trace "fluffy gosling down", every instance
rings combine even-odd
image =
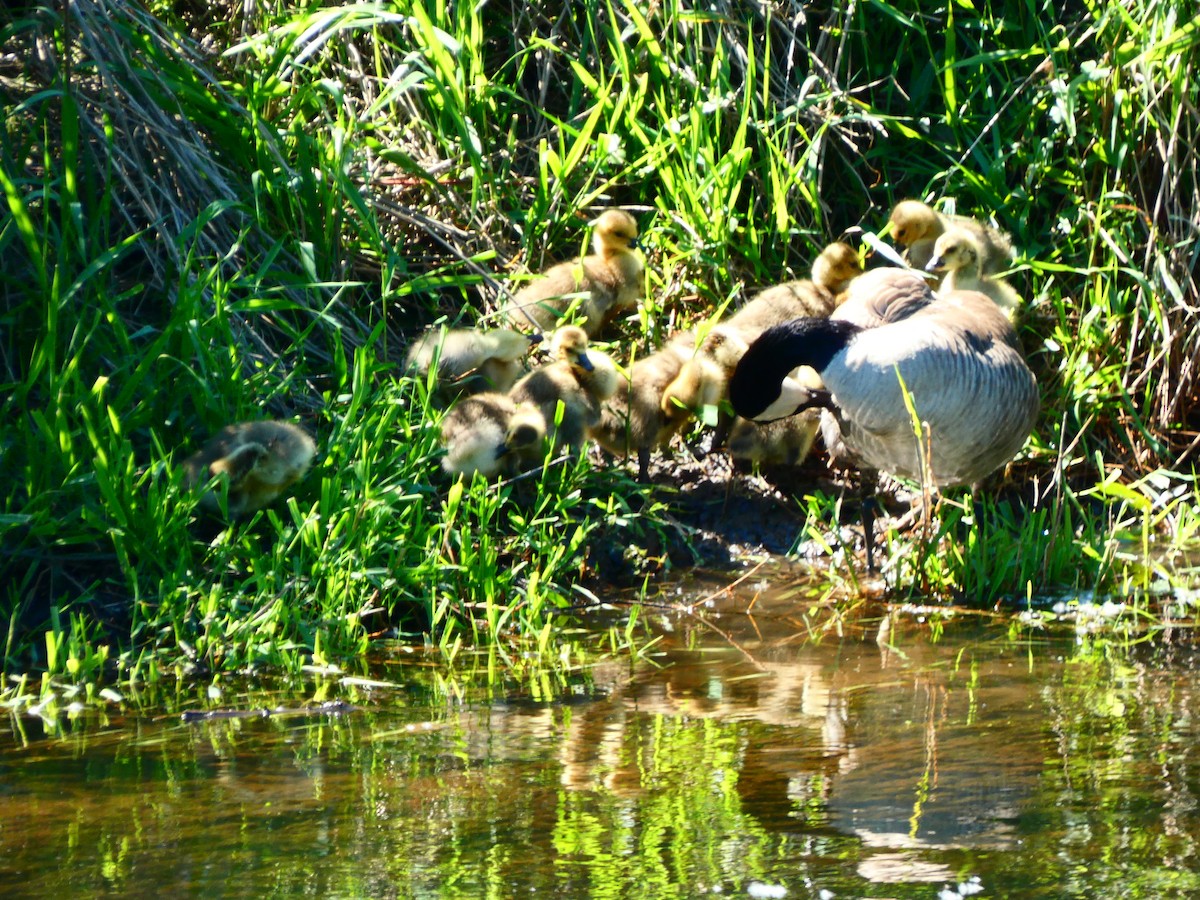
[[[552,343],[553,361],[530,372],[513,387],[509,395],[515,404],[528,404],[540,411],[555,448],[583,446],[588,429],[599,423],[602,403],[613,395],[618,386],[620,376],[611,360],[606,354],[589,348],[588,336],[581,327],[565,326],[556,332]],[[554,426],[560,402],[562,406],[562,416],[558,426]]]
[[[857,251],[847,243],[838,241],[827,245],[812,263],[811,279],[814,284],[825,289],[837,298],[845,292],[853,280],[863,274],[864,270]]]
[[[185,482],[191,488],[199,487],[218,477],[227,483],[227,513],[234,518],[247,515],[271,503],[306,474],[316,453],[315,442],[303,429],[287,421],[258,421],[233,424],[222,429],[184,462]],[[205,489],[199,500],[200,507],[210,513],[220,513],[220,488]]]
[[[747,342],[752,341],[768,328],[802,316],[823,317],[830,315],[838,305],[845,292],[863,272],[856,251],[846,243],[838,242],[827,246],[813,263],[811,280],[795,280],[763,289],[735,312],[723,325],[736,331]]]
[[[528,403],[517,404],[508,395],[497,392],[484,392],[461,399],[443,418],[440,435],[441,443],[447,452],[441,463],[446,472],[453,476],[461,475],[469,479],[477,472],[486,479],[521,472],[538,464],[543,459],[547,426],[539,408]]]
[[[806,410],[794,416],[764,423],[741,418],[736,420],[730,432],[726,445],[726,450],[731,458],[758,464],[795,466],[803,462],[810,452],[820,425],[820,412],[816,410]]]
[[[941,273],[944,277],[939,291],[973,290],[986,295],[1012,319],[1021,301],[1021,297],[1007,282],[1000,278],[983,275],[980,270],[981,248],[975,236],[969,230],[953,227],[944,232],[935,243],[932,257],[925,267],[929,271]]]
[[[715,326],[696,348],[694,333],[685,332],[675,336],[663,349],[634,362],[626,378],[602,411],[600,422],[590,430],[591,437],[607,452],[624,459],[633,451],[637,452],[639,481],[648,482],[650,454],[655,448],[667,444],[693,414],[708,406],[715,406],[723,397],[726,383],[747,346],[737,332],[722,326]]]
[[[542,340],[541,334],[529,334],[507,329],[485,331],[473,329],[453,329],[444,331],[437,329],[425,333],[411,345],[407,354],[406,369],[412,376],[425,379],[436,361],[436,388],[439,394],[470,393],[486,390],[508,391],[524,372],[523,360],[531,348]]]
[[[580,260],[560,263],[547,270],[518,292],[504,305],[502,314],[505,321],[514,326],[533,324],[542,329],[551,329],[572,309],[576,309],[587,335],[593,338],[604,325],[623,311],[635,308],[644,295],[644,263],[636,247],[638,227],[635,219],[627,212],[615,209],[604,212],[594,221],[593,252]]]
[[[924,271],[933,255],[935,242],[948,228],[955,226],[971,232],[978,242],[980,251],[980,271],[984,274],[995,274],[1006,269],[1016,255],[1010,239],[1005,232],[967,217],[942,214],[917,200],[904,200],[895,206],[889,218],[891,233],[895,240],[906,248],[905,257],[909,264]]]

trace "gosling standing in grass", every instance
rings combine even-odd
[[[427,378],[436,358],[435,392],[441,399],[448,400],[461,393],[473,393],[486,390],[507,392],[525,371],[523,361],[531,348],[542,340],[541,334],[525,334],[508,328],[485,331],[474,329],[435,329],[424,334],[411,345],[407,354],[406,371],[419,379]]]
[[[521,471],[542,458],[546,426],[539,410],[527,404],[517,404],[508,395],[496,392],[484,392],[460,399],[442,418],[440,441],[446,452],[441,465],[452,476],[461,475],[469,479],[477,473],[488,479]]]
[[[943,279],[938,293],[960,290],[970,290],[979,292],[990,298],[1012,320],[1021,301],[1020,295],[1003,279],[981,274],[980,265],[982,250],[974,234],[966,229],[952,227],[943,233],[935,243],[932,257],[926,266],[926,270],[942,274]]]
[[[602,403],[612,396],[618,385],[619,375],[611,360],[603,353],[590,349],[587,335],[581,327],[565,326],[555,333],[552,343],[553,361],[530,372],[514,386],[509,395],[514,404],[529,404],[540,411],[555,447],[579,447],[584,443],[588,429],[599,421]],[[561,421],[555,426],[558,407],[562,405]]]
[[[626,379],[603,409],[600,421],[591,431],[591,436],[609,453],[625,459],[633,450],[637,452],[639,481],[647,482],[650,455],[653,449],[668,443],[694,413],[706,406],[717,404],[723,398],[726,382],[747,346],[735,330],[716,325],[696,348],[693,332],[678,334],[661,350],[634,362]]]
[[[627,212],[615,209],[604,212],[594,222],[593,253],[579,260],[560,263],[547,270],[514,295],[503,308],[503,319],[512,326],[517,327],[533,324],[543,329],[552,329],[570,310],[574,310],[588,336],[593,338],[604,325],[623,311],[635,308],[644,296],[644,263],[636,248],[638,227],[635,219]]]
[[[904,200],[895,206],[889,218],[890,231],[895,240],[906,248],[905,257],[908,263],[915,268],[925,270],[933,255],[935,242],[949,227],[956,226],[972,233],[978,242],[980,253],[980,271],[984,274],[995,274],[1008,268],[1015,256],[1009,236],[1001,230],[967,217],[939,213],[924,203],[914,200]]]
[[[230,517],[245,516],[268,505],[306,474],[316,453],[315,442],[303,429],[287,421],[259,421],[234,424],[221,429],[207,444],[184,462],[185,483],[193,488],[205,485],[214,478],[220,478],[227,483],[227,511]],[[207,488],[199,499],[200,508],[212,513],[220,513],[220,488]]]

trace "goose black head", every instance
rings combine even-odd
[[[785,382],[789,373],[798,366],[808,365],[820,374],[862,328],[847,321],[818,318],[799,318],[765,330],[750,346],[740,361],[729,383],[729,398],[736,413],[744,418],[762,421],[789,416],[812,404],[816,395],[813,391],[793,383],[799,390],[786,397]]]

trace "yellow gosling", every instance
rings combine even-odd
[[[571,309],[588,335],[595,336],[610,321],[621,313],[635,308],[644,296],[644,263],[636,248],[638,229],[636,221],[628,212],[613,209],[605,212],[594,221],[593,252],[579,260],[560,263],[547,270],[511,297],[502,310],[503,320],[516,327],[532,324],[547,330],[554,328]]]
[[[185,482],[190,488],[201,487],[217,476],[227,483],[227,511],[230,517],[241,517],[267,506],[306,474],[316,453],[315,442],[303,429],[289,422],[268,420],[233,424],[222,429],[202,448],[184,462]],[[220,512],[220,489],[207,488],[199,499],[200,508],[212,513]]]

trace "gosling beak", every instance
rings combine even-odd
[[[540,332],[527,334],[526,336],[531,346],[535,346],[543,342],[545,336]]]
[[[495,455],[495,459],[501,459],[510,452],[510,448],[506,442],[497,447]]]
[[[594,371],[594,367],[592,363],[585,353],[580,353],[576,358],[578,363],[583,370],[587,372],[591,372]]]
[[[930,273],[940,271],[944,266],[944,262],[941,256],[935,256],[929,260],[925,267],[925,271]]]
[[[641,249],[641,245],[637,236],[634,236],[629,239],[629,249]]]

